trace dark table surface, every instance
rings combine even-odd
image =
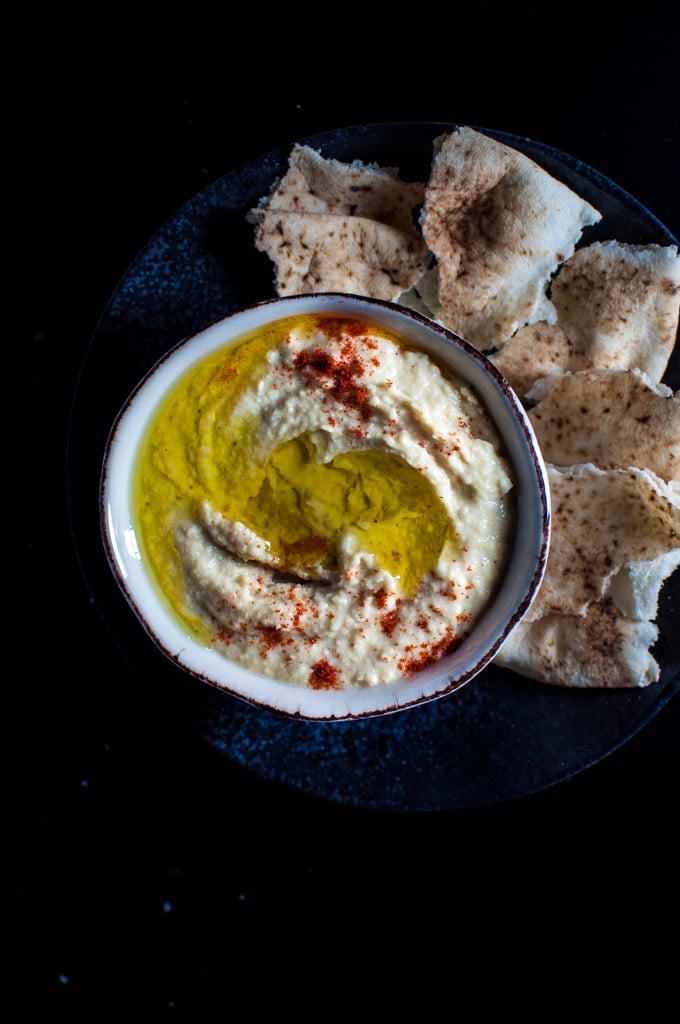
[[[468,992],[481,964],[509,1000],[528,999],[537,979],[559,986],[560,1000],[579,1000],[588,984],[610,1005],[654,1005],[671,983],[678,956],[678,809],[680,705],[676,696],[627,742],[567,781],[515,799],[433,813],[352,807],[289,788],[232,762],[148,695],[101,617],[70,532],[66,497],[67,429],[80,368],[106,303],[132,262],[161,226],[200,191],[251,160],[300,138],[353,125],[410,121],[468,123],[544,142],[602,172],[646,206],[677,237],[680,232],[678,26],[652,6],[632,21],[608,15],[585,28],[581,15],[548,15],[542,5],[522,4],[512,19],[502,4],[474,3],[450,26],[405,26],[359,38],[350,25],[340,46],[260,25],[255,35],[216,28],[195,13],[155,36],[115,23],[106,39],[55,47],[52,32],[69,35],[62,23],[42,24],[41,39],[25,53],[35,85],[12,146],[21,228],[13,255],[28,321],[20,332],[23,370],[18,428],[25,450],[9,523],[29,513],[19,532],[21,612],[8,619],[9,633],[20,635],[20,672],[7,652],[11,869],[6,873],[11,941],[10,998],[26,1009],[61,1009],[97,1020],[111,1007],[199,1015],[228,1008],[252,967],[283,968],[292,984],[278,996],[292,1006],[306,971],[323,985],[353,989],[350,971],[387,987]],[[27,428],[22,403],[39,412],[39,432]]]

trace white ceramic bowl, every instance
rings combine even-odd
[[[106,448],[101,479],[101,530],[107,557],[119,587],[147,633],[164,654],[200,682],[275,713],[313,720],[344,720],[391,713],[452,694],[483,670],[530,608],[544,574],[550,538],[549,495],[545,467],[529,421],[517,396],[491,363],[473,347],[438,324],[416,312],[394,304],[345,294],[314,294],[265,301],[229,315],[175,346],[151,368],[126,402],[113,425]],[[141,438],[155,410],[181,374],[209,352],[275,320],[308,313],[366,319],[378,323],[424,351],[464,379],[474,389],[491,416],[505,444],[514,475],[517,513],[508,565],[496,593],[465,641],[451,654],[408,677],[390,683],[341,690],[313,689],[269,678],[243,668],[218,651],[193,639],[163,600],[141,554],[133,518],[133,474]]]

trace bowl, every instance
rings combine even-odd
[[[102,541],[112,573],[150,642],[198,682],[273,713],[308,720],[347,720],[394,713],[455,694],[485,668],[530,609],[544,575],[550,539],[549,492],[544,462],[523,406],[507,382],[482,353],[434,320],[402,305],[348,294],[324,293],[273,298],[229,314],[176,345],[150,368],[118,413],[107,440],[101,473],[100,512]]]

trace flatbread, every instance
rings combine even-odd
[[[424,247],[399,229],[363,217],[301,213],[273,210],[265,213],[258,228],[257,247],[268,254],[275,265],[275,287],[279,296],[312,292],[332,292],[355,293],[392,302],[420,276],[426,255]]]
[[[631,466],[649,469],[664,481],[680,481],[680,392],[675,393],[666,385],[655,382],[639,369],[582,371],[546,377],[527,393],[527,399],[534,403],[528,413],[545,459],[559,466],[590,462],[602,469],[625,469]]]
[[[522,621],[494,659],[495,664],[542,683],[571,688],[624,688],[645,687],[660,680],[660,668],[651,651],[658,638],[658,627],[651,621],[636,621],[623,616],[611,601],[606,600],[590,604],[584,616],[562,615],[546,616],[536,621]]]
[[[324,157],[310,146],[294,145],[290,154],[286,173],[262,204],[266,209],[322,214],[364,217],[396,228],[406,233],[417,234],[413,211],[423,202],[424,183],[401,181],[398,169],[355,161],[347,163]]]
[[[279,296],[309,292],[338,291],[394,301],[423,275],[431,257],[414,221],[414,208],[422,201],[423,184],[401,182],[396,169],[326,159],[309,147],[297,146],[291,151],[287,173],[247,216],[255,226],[255,244],[257,249],[267,254],[274,265],[274,285]]]
[[[660,678],[660,669],[650,650],[659,636],[655,621],[662,587],[680,565],[680,512],[678,398],[667,386],[653,382],[639,370],[600,371],[559,374],[538,383],[531,393],[539,401],[528,413],[547,462],[553,532],[544,579],[529,613],[495,658],[497,664],[544,683],[572,687],[610,688],[648,685]],[[565,465],[554,464],[559,456]]]
[[[569,360],[564,370],[600,368],[638,368],[658,382],[662,379],[677,338],[680,307],[680,260],[676,245],[635,245],[612,240],[604,242],[596,242],[578,249],[562,266],[552,282],[551,295],[559,324],[566,332],[569,342]]]
[[[586,227],[602,219],[599,211],[521,152],[471,128],[462,127],[436,138],[430,176],[426,185],[420,223],[423,236],[435,258],[438,270],[438,289],[432,315],[480,349],[489,350],[501,346],[519,327],[542,320],[554,322],[555,312],[546,292],[550,279],[561,263],[570,258]]]
[[[680,547],[680,496],[647,469],[601,470],[590,463],[562,468],[547,464],[551,506],[552,535],[545,575],[534,602],[526,617],[529,622],[547,615],[562,614],[580,616],[585,615],[590,604],[607,596],[612,578],[630,563],[650,562]]]
[[[612,577],[608,587],[608,594],[620,612],[630,619],[643,620],[654,620],[658,613],[660,593],[665,582],[680,566],[680,548],[675,548],[660,554],[651,560],[632,561],[623,567]]]
[[[571,348],[568,335],[558,323],[550,324],[544,321],[520,328],[498,351],[489,355],[490,360],[502,374],[520,398],[524,397],[538,381],[549,376],[565,372],[571,361]]]
[[[660,680],[660,667],[651,651],[660,634],[656,622],[660,592],[665,582],[680,566],[680,491],[666,486],[647,470],[603,472],[588,464],[561,470],[547,466],[553,505],[553,536],[545,577],[533,606],[494,658],[495,664],[542,683],[573,688],[622,688],[647,686]]]
[[[636,245],[607,241],[581,247],[560,267],[552,282],[551,293],[556,319],[555,323],[544,321],[521,328],[490,358],[520,396],[526,396],[537,381],[551,374],[593,369],[640,369],[656,382],[661,381],[677,339],[680,298],[680,260],[676,246]]]

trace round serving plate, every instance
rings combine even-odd
[[[437,811],[489,805],[524,796],[560,783],[600,761],[640,731],[680,689],[680,634],[671,627],[680,610],[680,573],[668,580],[662,590],[658,618],[660,638],[653,652],[661,667],[661,681],[646,688],[585,691],[545,686],[491,664],[466,688],[437,701],[380,718],[346,722],[306,722],[287,719],[195,682],[159,652],[129,608],[109,570],[99,530],[99,482],[106,440],[119,409],[148,369],[175,344],[233,310],[274,296],[272,263],[254,247],[253,228],[245,216],[287,168],[290,145],[265,154],[207,186],[169,218],[134,260],[108,302],[85,354],[72,405],[68,442],[67,485],[73,538],[91,598],[139,683],[181,723],[228,759],[260,777],[333,802],[364,808],[406,811]],[[612,238],[633,243],[678,244],[672,234],[649,210],[605,176],[571,156],[536,141],[482,128],[499,140],[522,151],[602,211],[602,220],[588,232],[588,240]],[[428,180],[434,138],[456,126],[447,122],[407,122],[352,126],[297,140],[341,161],[359,160],[398,168],[403,180]],[[680,386],[680,353],[675,348],[664,381],[675,390]]]

